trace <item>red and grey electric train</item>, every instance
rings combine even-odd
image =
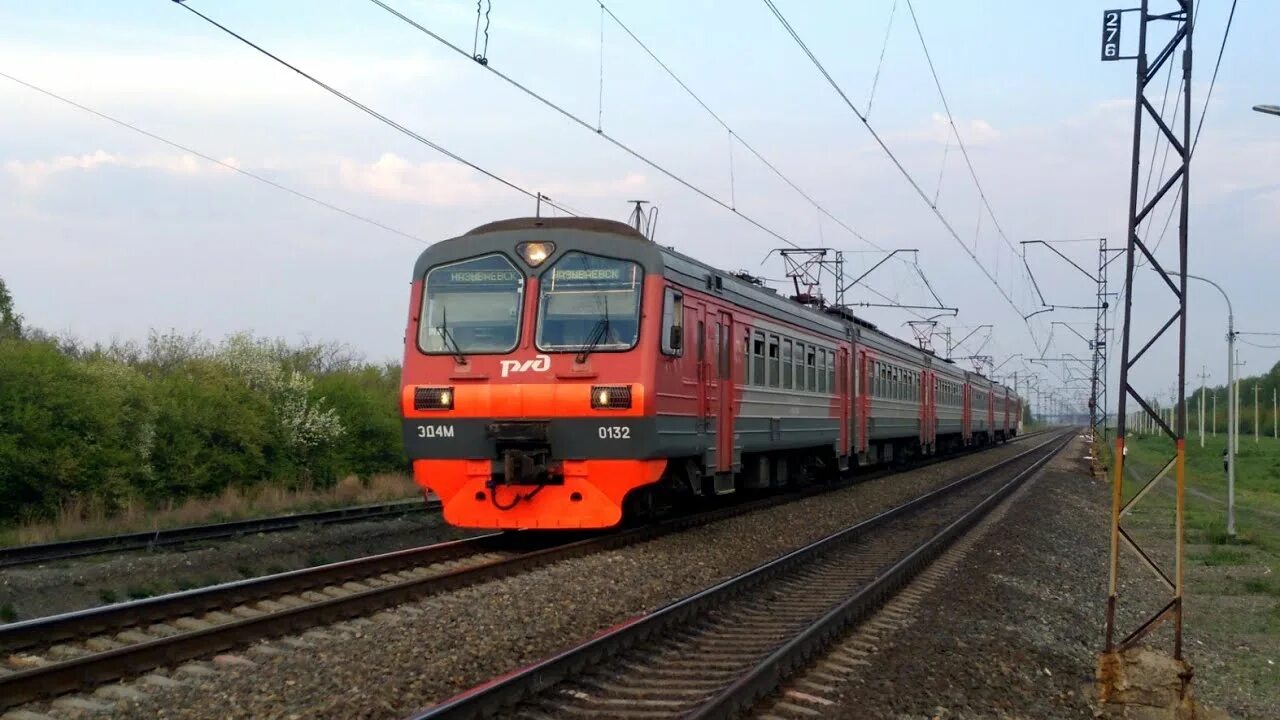
[[[519,218],[490,223],[424,250],[413,273],[401,396],[405,444],[418,483],[442,499],[445,520],[456,526],[492,528],[607,528],[621,523],[625,511],[650,507],[680,495],[711,496],[784,485],[797,479],[1005,440],[1017,434],[1022,402],[1010,389],[879,331],[844,309],[807,306],[655,243],[628,225],[599,218]]]

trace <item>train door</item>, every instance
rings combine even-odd
[[[704,454],[706,466],[710,468],[713,464],[712,454],[714,451],[712,421],[709,411],[709,399],[711,394],[707,364],[706,341],[706,307],[704,303],[686,298],[686,305],[692,311],[691,323],[693,330],[694,347],[690,349],[693,356],[695,376],[696,429],[699,447]]]
[[[920,370],[920,379],[918,396],[915,400],[916,408],[919,412],[920,424],[920,451],[927,451],[929,447],[929,394],[927,381],[929,377],[929,370]]]
[[[840,425],[839,440],[840,444],[839,455],[844,457],[852,446],[850,431],[851,390],[852,386],[849,381],[849,352],[847,348],[842,347],[837,350],[836,379],[836,387],[833,391],[837,393],[838,411],[840,419]]]
[[[936,401],[934,381],[934,375],[930,369],[923,372],[922,389],[925,399],[925,409],[928,426],[928,439],[931,451],[936,451],[936,429],[937,425],[936,410]]]
[[[736,470],[735,463],[734,382],[733,321],[731,313],[722,310],[715,325],[716,371],[718,403],[716,409],[717,421],[717,472],[732,472]]]
[[[859,452],[869,452],[869,422],[870,400],[872,380],[872,360],[865,348],[858,348],[859,364],[859,383],[856,401],[858,408],[857,439]]]

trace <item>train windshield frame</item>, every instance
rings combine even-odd
[[[634,348],[639,341],[644,272],[638,262],[575,251],[565,253],[539,276],[539,290],[536,347],[543,352],[623,352]]]
[[[525,276],[508,257],[500,253],[491,253],[431,267],[424,276],[418,338],[419,351],[430,355],[509,354],[519,344],[525,283]]]

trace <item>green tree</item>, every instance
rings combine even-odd
[[[0,518],[12,520],[24,517],[47,517],[72,501],[104,504],[108,510],[118,506],[145,474],[146,454],[139,434],[145,414],[144,386],[119,369],[87,365],[67,357],[52,342],[0,342],[0,465]]]
[[[273,444],[273,412],[268,398],[250,388],[232,371],[215,361],[199,359],[186,361],[155,379],[153,392],[156,409],[155,435],[151,457],[154,473],[144,490],[145,497],[152,502],[175,501],[188,497],[215,495],[233,483],[246,486],[271,479],[272,462],[281,452]]]
[[[332,372],[319,376],[313,389],[315,395],[324,397],[340,418],[344,431],[342,441],[333,445],[331,473],[336,476],[355,474],[365,477],[378,473],[404,471],[406,467],[398,402],[399,386],[399,370],[398,366],[367,367]]]
[[[20,339],[22,335],[22,316],[17,314],[14,308],[13,299],[2,278],[0,278],[0,339]]]

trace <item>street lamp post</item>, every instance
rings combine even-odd
[[[1234,348],[1235,337],[1233,308],[1229,298],[1221,286],[1209,279],[1187,273],[1186,277],[1208,283],[1220,292],[1228,306],[1228,327],[1227,332],[1228,354],[1228,366],[1227,389],[1228,398],[1227,461],[1228,496],[1227,501],[1227,528],[1228,536],[1236,536],[1234,505],[1235,456],[1238,449],[1235,444],[1238,440],[1238,428],[1235,419],[1239,411],[1238,400],[1234,391],[1235,383],[1235,364],[1236,360]]]

